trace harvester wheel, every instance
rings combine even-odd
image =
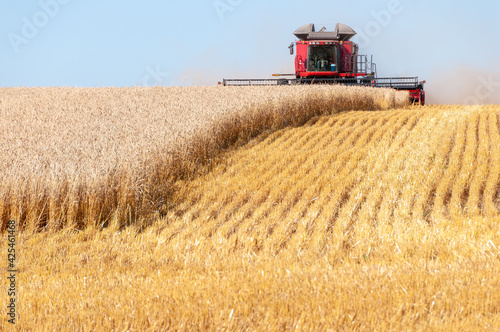
[[[423,107],[425,104],[425,91],[422,90],[420,93],[420,103]]]

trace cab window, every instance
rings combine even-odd
[[[308,71],[324,72],[327,71],[337,71],[336,61],[337,57],[337,51],[335,45],[309,45],[308,64]]]

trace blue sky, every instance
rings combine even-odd
[[[500,82],[500,72],[497,58],[500,53],[500,43],[497,38],[500,32],[500,1],[481,1],[459,0],[450,1],[412,0],[301,1],[227,0],[119,0],[52,0],[30,1],[0,0],[0,86],[82,86],[211,85],[225,77],[266,77],[275,72],[293,72],[293,60],[286,47],[294,40],[293,31],[304,24],[314,23],[318,25],[344,23],[354,28],[360,34],[353,39],[361,44],[361,53],[373,54],[380,76],[399,75],[411,75],[426,79],[436,90],[458,82],[464,75],[472,86],[462,89],[473,91],[482,81]]]

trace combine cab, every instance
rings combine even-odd
[[[419,81],[417,77],[377,78],[376,65],[373,61],[372,56],[358,54],[358,45],[350,40],[357,34],[354,30],[346,25],[338,23],[334,31],[327,31],[325,27],[316,32],[314,24],[304,25],[293,33],[299,39],[289,46],[290,54],[294,54],[296,48],[295,65],[295,74],[274,74],[281,78],[269,79],[224,79],[222,84],[226,86],[272,85],[317,84],[333,84],[362,85],[376,87],[383,87],[409,91],[412,102],[424,105],[425,101],[424,81]]]
[[[297,54],[295,58],[295,74],[296,78],[301,79],[314,78],[318,79],[325,78],[336,78],[340,79],[347,78],[362,78],[367,82],[376,77],[376,66],[367,56],[358,54],[358,45],[350,40],[356,33],[348,26],[338,23],[334,32],[329,32],[324,28],[316,33],[314,24],[308,24],[298,29],[294,34],[299,40],[289,46],[292,56],[295,46]]]

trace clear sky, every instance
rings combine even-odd
[[[289,55],[288,45],[295,40],[294,30],[307,23],[321,25],[343,23],[352,27],[359,33],[353,40],[361,45],[360,53],[373,54],[380,76],[399,75],[417,76],[428,81],[427,91],[431,96],[438,91],[440,95],[472,94],[482,101],[488,101],[500,94],[500,66],[497,60],[500,54],[500,1],[437,0],[326,0],[322,1],[218,0],[46,0],[36,1],[0,0],[0,86],[78,86],[211,85],[224,78],[268,77],[274,72],[293,72],[293,57]],[[487,86],[481,90],[478,86]]]

